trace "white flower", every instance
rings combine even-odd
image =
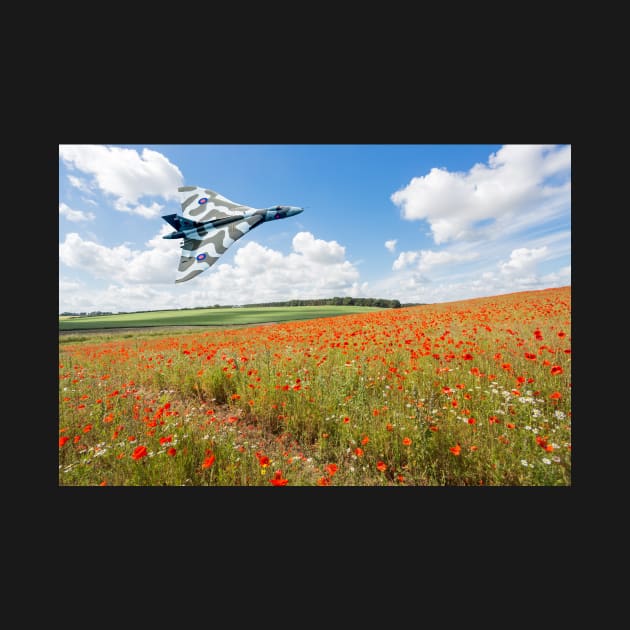
[[[547,458],[542,458],[542,462],[548,465],[551,464],[551,460],[550,460]]]
[[[522,465],[526,467],[528,466],[528,464],[527,460],[523,459],[522,458],[521,463]]]
[[[561,458],[557,456],[553,456],[552,459],[554,462],[559,463],[561,460]]]

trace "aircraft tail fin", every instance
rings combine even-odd
[[[197,226],[198,223],[185,218],[176,214],[171,214],[162,216],[162,218],[170,224],[175,230],[179,231],[185,229],[189,229]]]

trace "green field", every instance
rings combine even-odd
[[[101,316],[83,317],[59,318],[59,331],[73,331],[156,326],[219,326],[269,323],[270,322],[281,322],[347,315],[384,310],[378,307],[348,306],[325,306],[271,307],[217,308],[144,312]]]

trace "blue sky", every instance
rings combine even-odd
[[[402,303],[446,302],[571,284],[571,145],[173,145],[59,145],[59,312],[130,311],[186,308],[340,296],[398,299]],[[302,214],[277,222],[263,223],[232,245],[215,265],[189,282],[174,284],[181,241],[161,238],[173,230],[160,216],[181,211],[178,185],[207,187],[240,204],[261,208],[277,204],[306,207]]]

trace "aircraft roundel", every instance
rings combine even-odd
[[[208,198],[207,197],[203,197],[199,199],[198,202],[199,205],[202,205],[208,202]]]
[[[204,260],[205,260],[206,256],[207,256],[206,253],[202,253],[196,256],[196,260],[200,262]]]

